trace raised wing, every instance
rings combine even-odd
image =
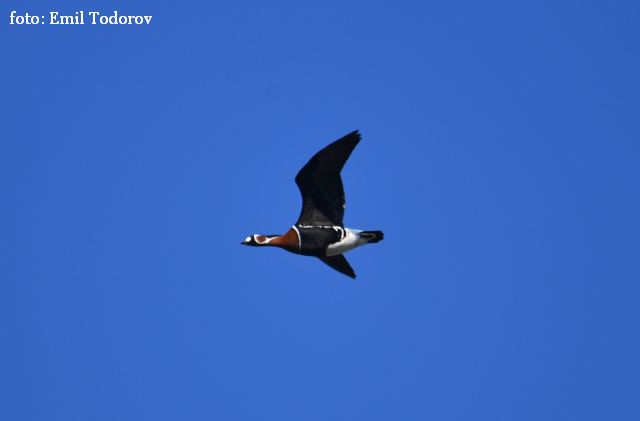
[[[356,277],[355,273],[342,253],[338,255],[330,256],[323,256],[318,258],[332,268],[343,274],[355,279]]]
[[[317,226],[325,226],[330,225],[343,227],[343,220],[345,205],[345,197],[340,172],[355,147],[359,142],[361,137],[357,130],[329,145],[317,153],[300,171],[295,179],[296,183],[301,191],[303,202],[302,210],[297,225]]]

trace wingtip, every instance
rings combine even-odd
[[[356,145],[361,141],[362,137],[363,136],[359,133],[359,129],[354,131],[346,135],[334,142],[335,143],[341,142],[342,141],[347,143],[351,143],[353,145],[352,148],[355,148],[355,144]]]

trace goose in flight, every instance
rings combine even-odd
[[[361,138],[359,131],[354,131],[329,145],[314,155],[308,163],[300,170],[295,179],[302,196],[302,210],[298,220],[289,231],[282,235],[262,235],[256,234],[246,238],[241,244],[258,247],[267,246],[278,247],[296,254],[318,257],[321,261],[337,271],[355,279],[355,273],[344,256],[346,252],[369,243],[377,243],[383,239],[383,233],[379,231],[363,231],[344,227],[343,221],[345,206],[345,196],[340,173],[347,160]]]

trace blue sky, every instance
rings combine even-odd
[[[640,57],[639,5],[635,2],[270,2],[20,1],[3,5],[0,83],[0,418],[8,420],[222,419],[333,420],[640,420]],[[347,202],[345,226],[385,232],[385,240],[346,255],[359,277],[354,281],[315,260],[274,249],[254,249],[239,245],[247,235],[285,233],[297,219],[302,201],[293,179],[299,169],[322,147],[357,128],[364,136],[342,172]],[[41,16],[85,13],[85,25],[10,25],[10,12]],[[114,14],[153,16],[149,25],[90,25],[87,13]]]

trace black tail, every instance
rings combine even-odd
[[[368,238],[368,243],[376,243],[384,239],[384,234],[380,231],[364,231],[359,235],[364,238]]]

